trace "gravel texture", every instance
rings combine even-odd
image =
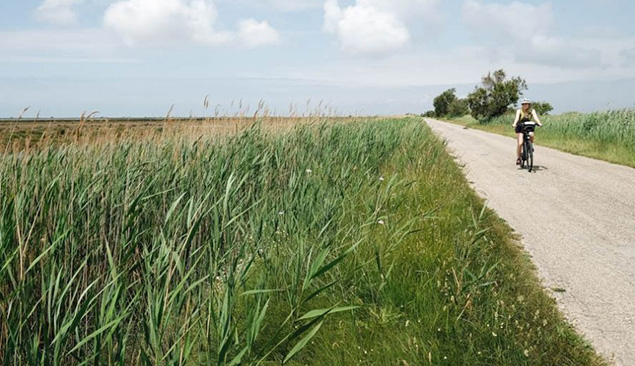
[[[535,172],[530,173],[515,166],[515,143],[513,139],[427,118],[428,125],[447,142],[449,149],[463,165],[467,178],[474,188],[501,217],[522,236],[523,245],[531,256],[545,287],[549,288],[566,316],[597,350],[616,365],[635,365],[635,169],[569,154],[539,146],[535,148]],[[535,139],[540,140],[539,128]]]

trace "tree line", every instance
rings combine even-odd
[[[443,117],[452,118],[464,116],[468,114],[483,123],[509,112],[516,106],[524,91],[528,89],[526,81],[520,77],[514,77],[508,78],[504,70],[500,69],[482,77],[481,84],[465,98],[457,97],[455,88],[448,89],[434,98],[433,103],[434,109],[425,113],[424,117]],[[553,108],[548,102],[532,102],[532,106],[540,115],[547,115]]]

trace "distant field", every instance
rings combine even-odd
[[[92,365],[253,365],[601,365],[605,364],[563,319],[551,298],[545,293],[508,227],[479,200],[444,147],[420,118],[343,120],[314,118],[290,125],[291,120],[265,121],[228,120],[218,126],[233,133],[223,134],[206,123],[148,125],[142,129],[109,127],[88,133],[74,125],[63,137],[51,134],[30,145],[27,134],[0,152],[0,358],[5,364]]]
[[[84,120],[80,119],[66,119],[34,120],[0,119],[0,149],[4,151],[15,150],[36,149],[53,145],[82,143],[91,144],[103,141],[109,142],[123,138],[156,138],[160,136],[170,136],[175,133],[196,137],[211,134],[225,136],[240,133],[256,123],[261,127],[268,130],[288,129],[298,125],[313,124],[318,120],[322,122],[353,122],[361,119],[356,117],[315,118],[311,117],[213,117],[211,118],[102,118]]]
[[[631,109],[584,114],[580,113],[569,113],[558,115],[541,117],[546,127],[537,130],[536,135],[537,144],[547,146],[578,155],[586,156],[628,166],[635,167],[635,110]],[[483,124],[468,116],[449,121],[470,127],[513,137],[515,133],[511,126],[514,116],[507,115]]]

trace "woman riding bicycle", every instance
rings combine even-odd
[[[542,127],[542,123],[541,123],[535,110],[531,108],[531,101],[525,98],[522,102],[522,106],[521,109],[517,110],[516,115],[513,126],[517,135],[517,158],[516,165],[521,165],[521,148],[523,144],[523,126],[525,123],[534,121],[540,126]],[[531,143],[533,143],[534,139],[534,133],[530,132]]]

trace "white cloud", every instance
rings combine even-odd
[[[487,3],[482,3],[476,0],[466,0],[463,4],[462,11],[463,21],[468,27],[474,30],[495,35],[499,40],[506,41],[510,39],[521,40],[530,40],[534,35],[545,35],[553,25],[554,20],[551,3],[547,3],[537,6],[517,2],[513,2],[509,4]]]
[[[582,39],[571,40],[571,46],[589,49],[602,48],[602,62],[610,66],[606,68],[586,68],[574,67],[564,68],[543,63],[531,63],[519,60],[510,52],[503,52],[499,55],[492,56],[492,49],[480,46],[457,47],[435,52],[414,48],[400,52],[393,57],[381,58],[343,58],[327,63],[317,63],[294,68],[286,67],[275,70],[269,70],[268,75],[277,75],[291,79],[310,80],[316,84],[340,87],[358,87],[373,90],[404,87],[413,88],[435,85],[439,85],[446,89],[454,86],[469,85],[464,91],[469,92],[480,82],[480,78],[489,71],[503,68],[508,75],[519,76],[527,80],[531,91],[532,86],[538,83],[549,84],[576,81],[621,80],[635,77],[635,68],[620,64],[627,60],[628,53],[622,50],[635,44],[635,37],[609,41],[605,39]]]
[[[217,0],[220,5],[224,3],[251,9],[263,9],[280,11],[285,13],[319,9],[322,7],[324,0]]]
[[[77,17],[75,10],[74,12],[73,6],[83,1],[81,0],[44,0],[42,4],[35,10],[35,15],[38,20],[49,23],[62,26],[76,23]]]
[[[321,5],[323,0],[261,0],[255,0],[259,3],[263,3],[267,6],[271,6],[277,9],[288,12],[319,8]]]
[[[536,35],[527,42],[528,51],[525,54],[522,47],[516,48],[515,57],[522,62],[531,62],[565,68],[605,67],[602,60],[602,55],[599,50],[592,48],[575,46],[571,40],[543,35]]]
[[[0,42],[3,46],[0,50],[0,62],[27,62],[31,63],[40,62],[97,62],[101,63],[106,62],[120,63],[125,62],[136,62],[121,53],[120,46],[121,42],[113,37],[102,29],[84,29],[80,32],[67,29],[47,29],[45,30],[32,30],[4,31],[0,32]]]
[[[250,47],[255,47],[269,45],[278,43],[280,38],[279,33],[269,25],[266,21],[260,22],[253,19],[247,19],[239,22],[238,27],[238,37],[245,46]]]
[[[266,22],[258,22],[252,19],[243,20],[239,24],[238,32],[225,31],[217,29],[218,12],[214,1],[210,0],[123,0],[110,5],[105,14],[104,19],[105,25],[119,34],[128,45],[155,45],[193,43],[213,46],[230,44],[239,42],[244,45],[251,47],[270,44],[278,41],[278,33]]]
[[[128,0],[117,2],[111,5],[106,11],[104,18],[105,25],[118,33],[128,45],[143,44],[151,44],[174,43],[185,40],[214,44],[220,44],[229,41],[229,34],[215,31],[213,27],[218,15],[214,3],[203,0],[186,1],[176,0]]]
[[[373,6],[367,1],[358,2],[356,5],[341,9],[337,0],[328,0],[324,6],[325,16],[324,29],[328,32],[336,34],[341,45],[342,50],[354,53],[380,53],[400,48],[410,41],[410,35],[404,23],[399,19],[395,13],[383,11]]]
[[[408,28],[409,23],[419,17],[423,17],[429,19],[433,18],[438,0],[403,0],[399,1],[383,0],[356,0],[355,4],[347,7],[341,7],[338,0],[327,0],[324,4],[324,30],[336,35],[343,51],[351,53],[382,54],[402,48],[410,42],[411,34]]]
[[[623,49],[620,53],[620,56],[622,59],[621,65],[624,67],[630,67],[635,66],[635,47],[631,48],[627,48]]]
[[[601,54],[599,50],[575,46],[569,40],[550,35],[554,20],[552,5],[548,2],[538,6],[514,1],[508,4],[493,3],[475,0],[466,0],[462,7],[462,14],[463,22],[473,33],[478,38],[492,38],[495,42],[494,47],[499,53],[511,52],[517,61],[563,67],[595,67],[602,66]]]
[[[324,30],[333,33],[337,32],[339,23],[343,17],[343,12],[339,5],[338,0],[327,0],[324,5]]]

